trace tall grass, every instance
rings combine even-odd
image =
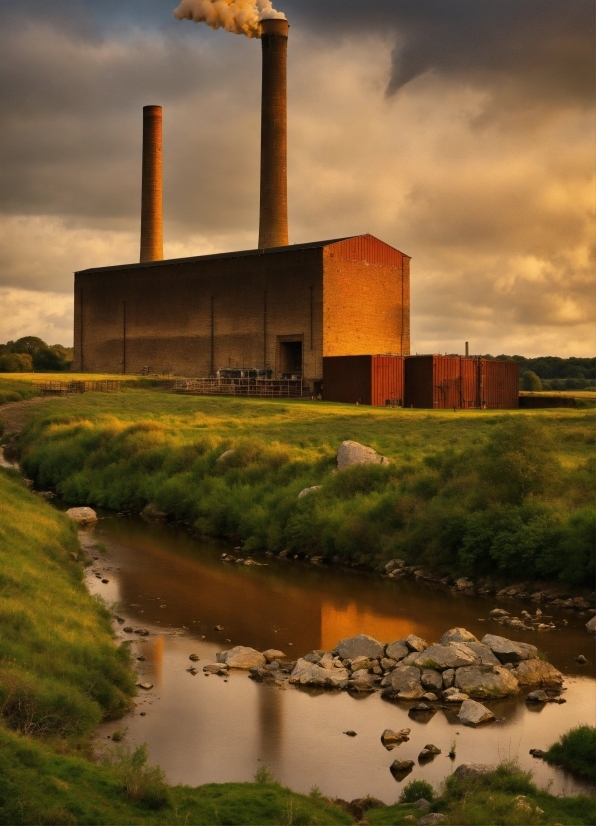
[[[590,780],[594,780],[596,776],[596,727],[589,725],[579,725],[561,736],[558,742],[553,744],[545,753],[544,758],[547,762],[561,766]]]
[[[363,413],[343,406],[268,403],[222,399],[183,399],[136,391],[103,400],[86,398],[60,415],[40,417],[22,434],[23,469],[42,486],[55,488],[67,502],[140,512],[148,503],[202,532],[244,540],[246,551],[286,549],[357,564],[379,565],[395,555],[446,573],[515,578],[560,579],[572,585],[589,585],[594,556],[594,459],[590,457],[590,414],[540,416],[530,415],[446,416],[444,411],[411,416],[409,411],[368,410]],[[344,438],[355,438],[391,457],[393,464],[360,466],[332,475],[337,447]],[[299,499],[301,489],[322,484],[321,490]]]
[[[126,649],[114,646],[108,612],[89,595],[82,581],[82,568],[74,523],[24,488],[16,474],[0,470],[0,718],[6,726],[23,734],[73,740],[81,739],[104,717],[118,715],[129,706],[134,687]]]

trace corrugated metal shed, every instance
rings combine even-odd
[[[487,408],[504,409],[511,409],[519,407],[519,364],[515,362],[480,359],[480,377],[482,406]]]
[[[403,406],[404,390],[404,358],[396,355],[366,355],[364,356],[347,356],[325,357],[323,361],[323,396],[326,401],[366,404],[376,406],[384,406],[388,404]]]
[[[483,408],[510,409],[518,407],[519,385],[519,365],[515,362],[496,361],[471,357],[432,355],[406,357],[405,372],[405,407],[437,409],[474,409]]]

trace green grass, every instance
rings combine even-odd
[[[39,395],[39,391],[33,387],[31,382],[21,378],[21,373],[18,378],[13,377],[13,374],[0,375],[0,405],[21,400],[30,398]],[[0,436],[1,434],[1,426],[0,428]]]
[[[549,748],[544,757],[547,762],[561,766],[586,778],[592,780],[596,777],[596,727],[587,725],[580,725],[561,736],[560,740]]]
[[[135,690],[126,648],[115,648],[107,610],[89,595],[83,583],[83,568],[74,523],[24,488],[16,474],[0,470],[0,719],[6,727],[27,734],[71,741],[85,737],[102,718],[117,716],[126,709]]]
[[[441,796],[435,799],[431,810],[443,813],[446,817],[446,823],[455,826],[530,826],[541,824],[573,824],[577,826],[596,823],[596,801],[594,797],[583,796],[569,797],[556,797],[538,789],[532,781],[530,772],[524,772],[514,764],[502,764],[493,772],[478,778],[463,781],[451,776],[446,779]],[[388,826],[410,822],[413,815],[417,820],[421,815],[419,810],[403,804],[367,811],[367,820],[371,826]]]
[[[329,404],[176,396],[170,393],[125,390],[117,394],[92,394],[48,404],[20,437],[24,471],[41,486],[55,488],[67,502],[140,512],[148,503],[203,532],[244,541],[246,551],[287,549],[358,564],[379,565],[398,555],[443,573],[510,579],[561,579],[570,585],[589,585],[594,556],[594,414],[590,411],[567,410],[510,412],[390,410]],[[370,445],[393,461],[389,466],[360,466],[332,476],[337,448],[344,438]],[[300,490],[320,483],[322,490],[298,500]],[[226,449],[235,451],[226,461],[216,461]]]

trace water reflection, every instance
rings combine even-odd
[[[198,541],[165,525],[149,525],[137,520],[110,518],[101,521],[84,542],[91,548],[103,542],[108,552],[93,551],[95,566],[110,582],[106,584],[90,574],[90,588],[110,600],[117,600],[127,624],[118,626],[119,634],[131,640],[134,654],[146,657],[139,664],[139,677],[155,686],[137,699],[137,712],[126,721],[129,743],[148,741],[151,759],[162,764],[171,781],[193,784],[250,779],[264,762],[283,783],[306,793],[315,783],[326,794],[350,798],[370,793],[392,803],[401,789],[388,770],[395,757],[415,760],[426,742],[433,742],[443,750],[431,763],[416,766],[409,778],[425,778],[436,785],[461,762],[491,762],[518,757],[524,768],[533,768],[540,784],[552,780],[557,794],[579,788],[576,781],[528,756],[529,748],[544,748],[577,722],[593,722],[596,716],[594,684],[573,660],[590,642],[581,618],[570,618],[568,629],[539,637],[539,646],[549,649],[549,659],[569,676],[566,706],[548,705],[538,713],[517,698],[488,704],[501,721],[477,731],[462,727],[454,710],[441,710],[427,718],[409,718],[407,705],[397,705],[373,696],[300,691],[253,683],[244,673],[232,673],[227,682],[216,676],[204,677],[202,665],[215,660],[216,651],[241,643],[258,649],[281,648],[292,660],[314,648],[330,649],[343,637],[365,632],[386,642],[413,633],[434,641],[447,629],[460,624],[479,636],[502,629],[485,619],[495,600],[467,598],[416,584],[266,558],[267,568],[221,563],[219,554],[229,546]],[[379,741],[384,728],[412,728],[411,740],[390,754]],[[148,638],[122,632],[127,626],[150,629]],[[196,677],[188,673],[190,653],[199,655]],[[535,643],[537,636],[508,631],[506,635]],[[457,740],[457,760],[452,763],[446,756],[453,740]],[[508,610],[532,609],[533,605],[509,603]],[[344,730],[357,730],[357,738],[345,737]]]

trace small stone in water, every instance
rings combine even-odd
[[[146,659],[147,658],[143,655],[139,655],[138,657],[137,655],[137,660],[140,661],[145,661]]]
[[[357,736],[357,732],[356,732],[352,730],[348,730],[343,733],[347,735],[348,736],[353,737]]]
[[[215,625],[217,626],[214,626],[214,630],[217,631],[222,631],[224,630],[223,626],[219,625]]]
[[[104,578],[104,579],[100,580],[103,581],[101,582],[105,584],[109,583],[109,580]]]
[[[144,683],[137,683],[137,686],[145,690],[149,690],[153,688],[153,684],[146,682],[142,682]]]

